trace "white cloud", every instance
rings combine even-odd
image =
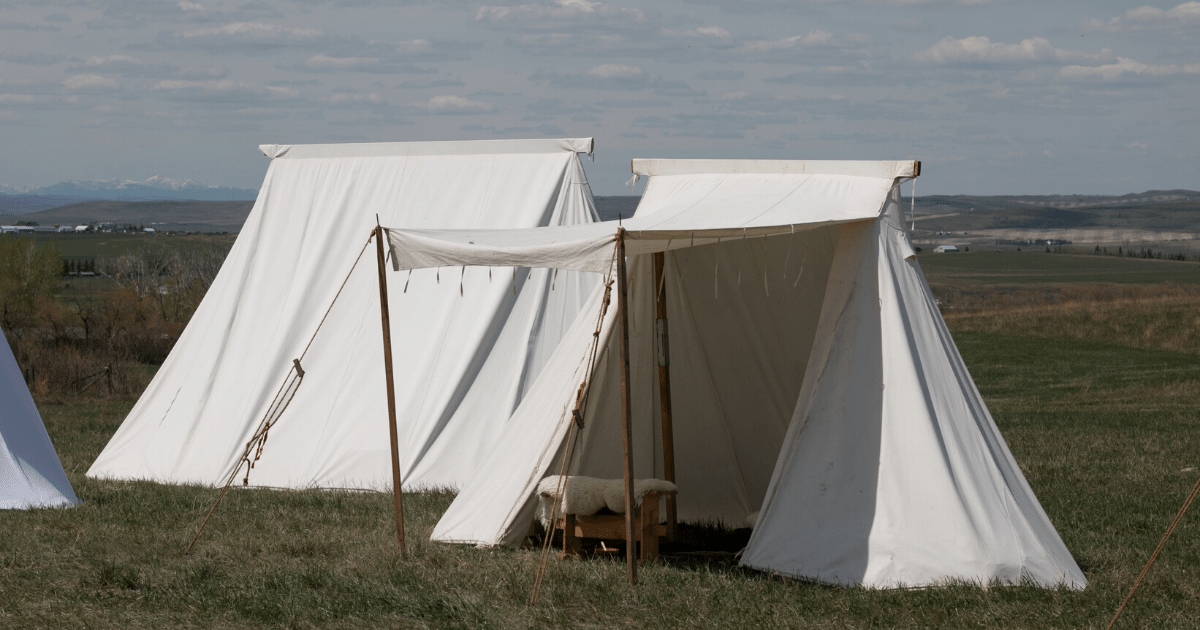
[[[620,7],[599,2],[590,2],[586,0],[554,0],[553,2],[510,6],[482,5],[475,13],[474,20],[478,24],[498,28],[545,30],[560,28],[573,25],[608,26],[640,26],[648,23],[647,13],[639,9]]]
[[[1128,58],[1118,58],[1117,63],[1094,66],[1084,66],[1078,65],[1066,66],[1059,71],[1059,76],[1068,81],[1102,81],[1107,82],[1121,80],[1137,79],[1141,80],[1154,79],[1178,75],[1195,75],[1200,74],[1200,63],[1181,65],[1155,65],[1142,63]]]
[[[110,92],[120,90],[120,86],[113,79],[96,74],[80,74],[69,77],[63,81],[63,85],[67,90],[75,92]]]
[[[818,29],[814,29],[803,35],[797,35],[777,40],[761,40],[747,41],[729,49],[721,58],[725,60],[733,59],[749,62],[778,63],[796,63],[800,61],[811,62],[817,58],[848,60],[875,56],[871,48],[872,39],[868,36],[854,33],[838,34]]]
[[[18,22],[5,19],[0,19],[0,30],[35,31],[48,31],[53,32],[60,31],[61,27],[53,25],[36,24],[25,22]]]
[[[224,79],[213,81],[177,80],[162,80],[154,86],[154,90],[163,95],[165,99],[192,102],[237,103],[296,100],[300,97],[299,93],[290,87],[280,86],[262,86],[251,83]]]
[[[686,4],[716,6],[726,12],[739,14],[769,12],[803,12],[816,13],[821,10],[813,8],[810,5],[826,5],[836,3],[848,5],[877,5],[900,6],[951,4],[970,6],[991,4],[994,0],[830,0],[684,0]]]
[[[614,79],[636,77],[642,76],[642,71],[639,67],[615,64],[603,64],[592,68],[587,74],[602,79]]]
[[[495,110],[495,106],[490,103],[475,101],[463,97],[452,95],[437,95],[424,102],[412,103],[413,108],[427,113],[448,115],[489,113]]]
[[[386,100],[377,93],[368,93],[364,94],[354,93],[337,93],[330,98],[330,102],[339,105],[382,105],[386,104]]]
[[[412,62],[430,63],[451,60],[467,60],[471,58],[469,51],[480,47],[481,43],[473,42],[416,39],[389,43],[381,42],[343,41],[337,46],[339,54],[323,53],[315,54],[302,63],[292,62],[276,65],[280,69],[309,72],[356,72],[390,74],[436,74],[436,69],[416,67]]]
[[[656,94],[672,96],[697,96],[704,93],[693,88],[685,81],[664,79],[660,77],[653,77],[642,71],[640,67],[616,64],[603,64],[593,68],[586,73],[577,74],[542,71],[533,73],[528,79],[537,82],[544,81],[561,88],[576,88],[625,91],[648,91]]]
[[[153,63],[134,57],[126,55],[112,55],[104,57],[93,56],[86,59],[83,63],[67,67],[67,72],[115,74],[128,77],[145,77],[160,78],[177,77],[181,70],[178,66],[166,63]]]
[[[1047,39],[1039,37],[1026,39],[1017,44],[1007,44],[991,41],[987,36],[971,36],[960,39],[948,37],[927,49],[916,53],[913,57],[920,62],[942,65],[1018,65],[1034,63],[1100,63],[1114,59],[1112,51],[1106,48],[1099,53],[1086,53],[1056,48]]]
[[[699,80],[715,80],[738,81],[742,80],[745,76],[745,71],[738,69],[710,69],[702,70],[695,74],[695,78]]]
[[[1097,19],[1090,19],[1083,22],[1079,28],[1087,32],[1099,32],[1116,33],[1129,32],[1162,33],[1180,32],[1200,28],[1200,2],[1191,1],[1183,3],[1169,10],[1165,10],[1149,6],[1144,6],[1129,10],[1124,15],[1113,18],[1107,22]]]
[[[9,105],[36,105],[49,102],[53,99],[44,95],[22,94],[0,93],[0,104]]]
[[[159,43],[165,46],[174,47],[203,48],[214,52],[228,52],[232,50],[256,50],[263,51],[294,47],[314,46],[328,39],[323,31],[310,28],[294,28],[270,24],[250,22],[237,22],[215,27],[207,27],[176,33],[165,34],[159,37]]]
[[[53,55],[40,52],[24,52],[6,49],[0,53],[0,60],[12,63],[28,65],[50,65],[58,63],[65,59],[63,56],[55,54]]]

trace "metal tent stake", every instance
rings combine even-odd
[[[377,225],[375,232],[377,252],[384,358],[390,439],[396,533],[397,542],[401,554],[405,555],[405,544],[402,499],[402,487],[400,471],[392,357],[391,347],[389,307],[386,280],[386,273],[383,241],[384,237],[383,227]]]
[[[631,417],[628,299],[626,262],[625,261],[625,230],[618,227],[617,240],[617,275],[619,298],[619,309],[621,324],[621,395],[624,486],[625,527],[627,574],[630,586],[635,586],[637,582],[636,543],[634,527],[633,502],[633,475],[631,437],[632,430]]]

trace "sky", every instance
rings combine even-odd
[[[627,194],[630,158],[919,159],[924,163],[916,194],[1121,194],[1153,189],[1200,188],[1200,2],[963,0],[680,0],[647,1],[529,0],[478,2],[455,0],[4,0],[0,7],[0,184],[37,187],[71,179],[192,179],[206,184],[258,188],[268,165],[257,145],[546,137],[595,137],[596,152],[585,167],[595,195]]]

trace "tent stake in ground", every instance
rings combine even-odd
[[[384,239],[383,228],[377,225],[375,229],[377,255],[384,358],[392,469],[395,519],[396,523],[396,536],[399,549],[402,555],[405,553],[405,545],[402,500],[402,489],[399,459],[398,436],[392,360],[390,326],[383,241]]]
[[[617,240],[617,266],[619,301],[619,310],[621,321],[621,393],[625,526],[627,574],[630,585],[637,585],[637,568],[636,564],[633,504],[633,480],[631,435],[632,431],[632,405],[630,388],[629,337],[628,296],[625,254],[625,230],[618,227]]]

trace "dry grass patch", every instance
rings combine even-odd
[[[1000,287],[978,288],[973,291],[939,291],[943,316],[952,331],[1013,335],[1031,335],[1037,337],[1101,342],[1139,348],[1150,348],[1195,354],[1200,352],[1200,286],[1167,284],[1148,287],[1123,285],[1097,285],[1027,288]]]

